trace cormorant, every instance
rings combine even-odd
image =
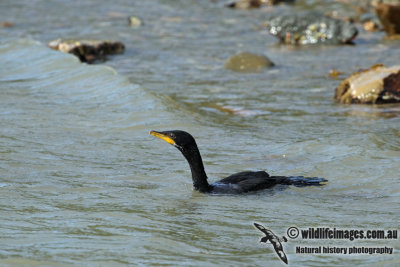
[[[266,171],[246,171],[237,173],[229,176],[219,181],[209,184],[207,178],[200,153],[194,138],[188,132],[178,130],[160,132],[156,131],[150,131],[151,135],[158,137],[179,149],[182,153],[188,162],[191,170],[194,189],[202,193],[225,194],[236,194],[259,190],[271,187],[277,184],[292,185],[298,186],[319,185],[327,180],[320,178],[308,178],[301,176],[288,177],[282,176],[270,176]]]

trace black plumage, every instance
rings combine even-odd
[[[266,171],[245,171],[231,175],[219,181],[209,184],[200,153],[195,140],[188,132],[178,130],[160,132],[156,131],[151,131],[150,134],[160,138],[173,145],[180,150],[188,162],[191,169],[193,184],[195,190],[205,193],[226,194],[236,194],[259,190],[271,187],[278,184],[301,186],[318,185],[326,180],[322,178],[308,178],[300,176],[291,177],[281,176],[270,176]]]

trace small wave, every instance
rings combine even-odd
[[[54,110],[77,116],[76,121],[85,120],[100,123],[103,127],[107,124],[115,126],[116,122],[124,121],[125,125],[119,127],[133,127],[137,123],[143,125],[150,121],[173,120],[174,116],[170,115],[159,98],[153,95],[138,85],[132,83],[125,77],[117,74],[115,70],[107,66],[82,64],[74,56],[49,49],[44,45],[33,40],[21,39],[22,40],[9,41],[0,43],[0,82],[5,85],[1,87],[13,88],[11,94],[17,94],[21,102],[30,103],[29,108],[34,112],[49,116]],[[8,93],[3,90],[4,96]]]

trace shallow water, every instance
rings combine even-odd
[[[296,47],[278,46],[275,39],[260,28],[263,19],[278,13],[309,8],[303,0],[297,6],[247,11],[230,10],[208,1],[118,1],[113,4],[103,1],[66,2],[62,1],[1,1],[0,6],[1,21],[14,22],[14,27],[0,29],[0,262],[4,266],[62,266],[72,264],[82,266],[154,265],[231,266],[283,266],[270,245],[259,244],[261,233],[251,225],[258,221],[281,237],[291,225],[306,229],[310,227],[335,227],[339,229],[399,229],[400,105],[374,106],[333,104],[333,90],[340,81],[327,77],[333,67],[346,73],[378,63],[389,65],[399,64],[400,42],[381,42],[382,34],[360,33],[355,46]],[[200,148],[211,181],[242,170],[265,170],[274,175],[298,175],[324,177],[330,181],[323,187],[280,187],[242,196],[210,196],[192,192],[189,167],[178,150],[147,134],[150,130],[183,129],[194,135]],[[398,240],[294,240],[282,244],[292,266],[350,265],[393,266],[400,262]],[[80,64],[75,57],[48,49],[45,43],[58,37],[69,38],[115,39],[126,43],[126,52],[97,65]],[[265,54],[277,65],[260,73],[242,74],[223,69],[225,59],[241,50]],[[394,247],[394,255],[311,255],[294,253],[296,246],[345,246]],[[143,27],[130,28],[125,18],[134,14],[143,20]],[[322,1],[308,1],[315,6]]]

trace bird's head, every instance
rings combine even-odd
[[[181,151],[184,152],[184,151],[193,147],[197,147],[195,140],[190,134],[184,131],[178,130],[172,130],[170,131],[161,131],[163,132],[155,131],[150,131],[150,135],[156,136],[157,137],[163,140],[176,147]]]

